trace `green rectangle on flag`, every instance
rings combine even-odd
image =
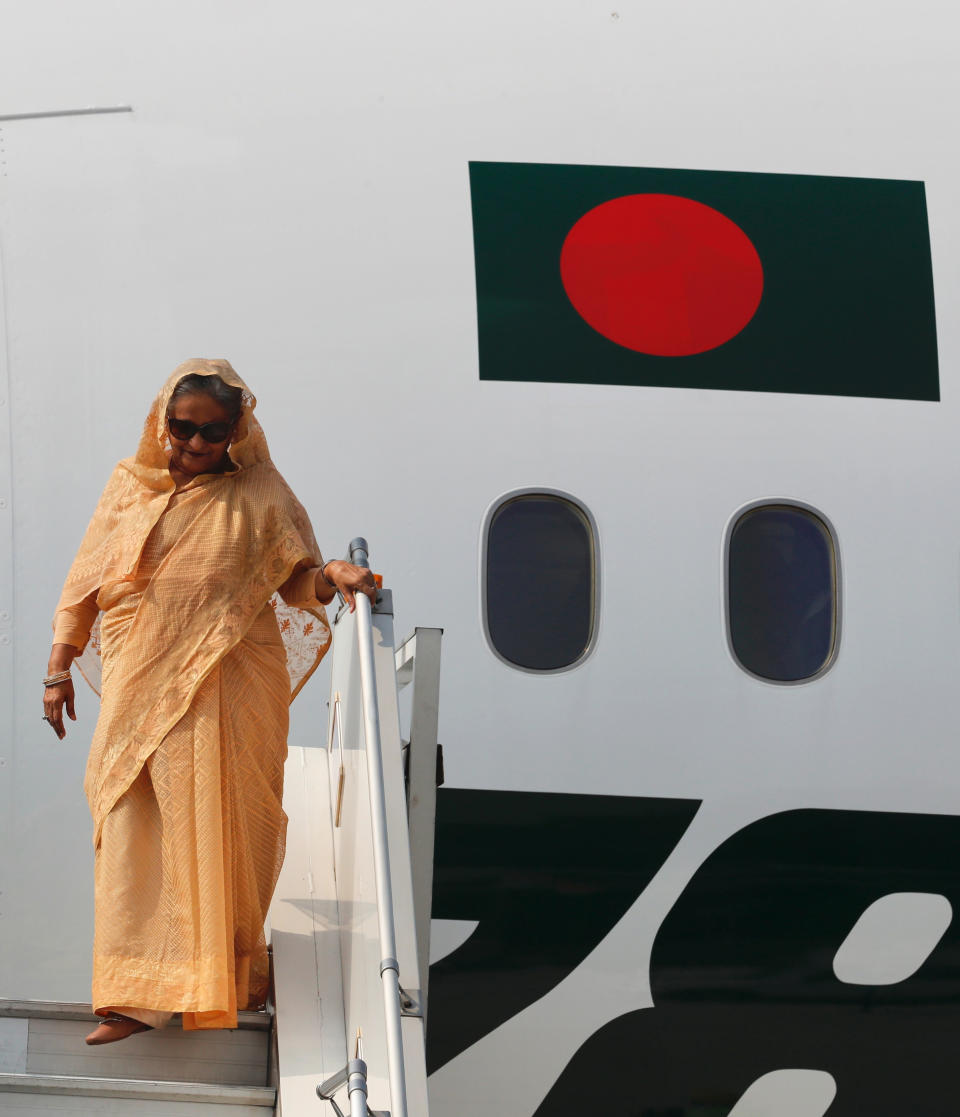
[[[470,166],[477,288],[480,376],[484,380],[640,385],[925,400],[940,399],[932,268],[923,182],[839,177],[539,164],[474,162]]]

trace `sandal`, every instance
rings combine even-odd
[[[152,1030],[151,1026],[135,1019],[118,1014],[111,1014],[101,1020],[101,1022],[96,1029],[86,1036],[85,1042],[89,1045],[99,1045],[119,1041],[133,1034],[148,1030]]]

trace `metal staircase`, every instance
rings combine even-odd
[[[365,1110],[394,1117],[428,1117],[425,1056],[426,961],[428,957],[436,781],[440,630],[420,628],[398,651],[394,645],[392,596],[384,589],[372,611],[368,599],[359,596],[355,614],[341,607],[335,622],[328,728],[316,747],[290,750],[284,806],[290,818],[287,853],[271,912],[278,1041],[278,1109],[286,1117],[335,1117],[336,1108],[349,1109],[352,1117],[363,1117]],[[398,693],[412,684],[410,741],[401,740]],[[359,538],[350,545],[350,561],[366,566],[367,543]],[[362,1037],[364,1079],[361,1090],[355,1058],[359,1033]]]

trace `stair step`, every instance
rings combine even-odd
[[[96,1021],[88,1005],[41,1002],[0,1002],[0,1073],[67,1079],[191,1083],[202,1086],[263,1088],[269,1084],[270,1036],[262,1021],[269,1027],[270,1017],[266,1014],[246,1013],[239,1029],[182,1030],[179,1017],[166,1028],[136,1034],[120,1043],[89,1047],[83,1040]]]
[[[233,1117],[265,1117],[265,1112],[272,1113],[276,1099],[276,1090],[266,1087],[220,1085],[180,1082],[37,1074],[0,1074],[0,1094],[5,1095],[1,1108],[5,1112],[19,1111],[44,1112],[42,1098],[51,1098],[50,1112],[92,1112],[91,1098],[104,1099],[94,1107],[98,1114],[134,1112],[153,1116],[169,1113],[178,1117],[190,1117],[211,1112],[213,1106],[234,1105]],[[126,1104],[133,1101],[146,1103],[135,1108]]]
[[[40,1019],[64,1019],[68,1020],[95,1021],[91,1005],[82,1003],[0,999],[0,1017],[26,1017]],[[261,1030],[269,1031],[272,1020],[272,1014],[264,1011],[246,1011],[238,1013],[238,1029]],[[181,1020],[180,1014],[175,1014],[168,1027],[179,1027]]]

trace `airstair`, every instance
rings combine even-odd
[[[341,606],[334,627],[328,725],[314,745],[289,749],[284,803],[289,819],[286,857],[269,917],[275,994],[267,1012],[242,1012],[237,1031],[183,1032],[177,1016],[164,1031],[141,1033],[121,1043],[88,1048],[82,1038],[93,1024],[89,1005],[0,1000],[0,1113],[131,1115],[135,1117],[338,1117],[427,1117],[425,1026],[436,787],[440,629],[418,629],[398,650],[394,645],[391,592],[381,589],[376,607],[360,596],[354,613]],[[400,738],[399,689],[411,685],[409,742]],[[359,538],[350,545],[350,560],[366,566],[366,542]]]

